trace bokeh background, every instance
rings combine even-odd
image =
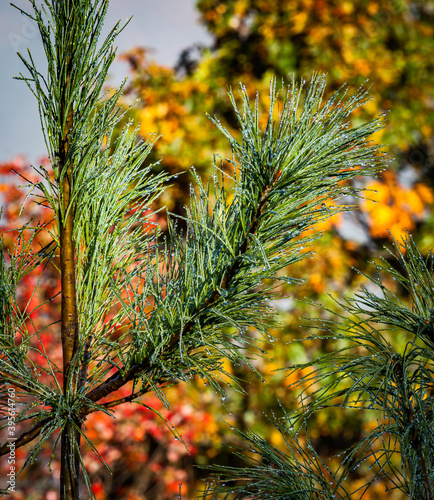
[[[244,394],[227,389],[228,397],[223,403],[199,381],[167,390],[172,409],[166,412],[157,398],[146,397],[146,403],[163,412],[182,435],[189,451],[156,416],[141,406],[129,404],[116,408],[116,419],[93,413],[86,422],[87,432],[114,472],[112,477],[89,449],[84,458],[98,499],[159,500],[195,497],[207,472],[199,467],[210,463],[235,464],[230,447],[237,442],[229,426],[255,430],[276,446],[284,446],[282,437],[267,416],[297,408],[297,399],[291,387],[295,380],[279,369],[307,360],[334,348],[333,341],[296,343],[312,331],[304,317],[317,318],[332,314],[307,306],[305,299],[317,300],[332,309],[338,309],[332,298],[352,295],[367,280],[353,268],[372,274],[372,258],[389,258],[383,247],[410,231],[423,253],[434,246],[434,78],[434,2],[427,0],[193,0],[112,0],[106,26],[122,18],[135,17],[119,39],[119,57],[112,74],[112,83],[118,83],[126,73],[129,77],[122,105],[141,99],[129,114],[144,135],[154,132],[160,136],[151,160],[162,160],[156,168],[180,174],[158,203],[181,215],[187,202],[191,165],[205,178],[211,173],[213,151],[228,157],[228,145],[204,114],[216,115],[231,129],[236,125],[227,94],[229,87],[236,91],[242,81],[252,98],[257,91],[266,110],[270,78],[274,75],[288,82],[292,75],[309,80],[313,72],[327,73],[329,94],[345,83],[351,88],[368,85],[373,99],[353,115],[353,126],[386,112],[388,126],[372,139],[387,144],[392,166],[378,178],[364,181],[370,200],[349,200],[359,205],[356,211],[336,218],[322,228],[325,236],[314,245],[315,257],[287,270],[289,274],[305,279],[304,286],[282,288],[283,299],[274,303],[279,315],[281,327],[272,332],[277,341],[262,344],[269,356],[254,362],[267,384],[243,367],[227,366],[227,370],[243,379]],[[10,54],[29,45],[37,54],[39,41],[33,28],[5,3],[0,6],[1,54],[4,70],[2,74],[0,188],[3,203],[2,230],[13,229],[25,192],[12,188],[22,182],[9,174],[12,168],[27,177],[35,177],[29,163],[46,163],[35,103],[22,83],[8,80],[23,69]],[[375,425],[377,416],[334,409],[317,415],[310,423],[310,437],[321,455],[328,458],[354,442]],[[12,499],[57,499],[59,462],[56,454],[50,475],[45,467],[51,455],[49,447],[18,481],[18,490]],[[30,275],[22,290],[23,304],[39,302],[58,293],[60,284],[53,270],[47,270],[37,295],[30,294],[38,276]],[[57,299],[33,312],[32,320],[39,326],[59,318],[59,304]],[[400,498],[396,493],[385,493],[385,483],[379,480],[366,492],[364,499]],[[55,355],[59,355],[58,332],[55,325],[46,331],[46,340]],[[41,207],[28,202],[22,217],[48,218]],[[352,474],[352,486],[358,486],[371,473],[367,467]],[[6,247],[17,233],[5,232]],[[24,462],[27,450],[19,450],[19,461]],[[389,283],[396,293],[406,299],[394,283]]]

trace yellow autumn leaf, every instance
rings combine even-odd
[[[291,30],[293,34],[297,34],[302,32],[305,28],[307,23],[308,17],[308,12],[304,10],[295,14],[291,17],[292,26]]]

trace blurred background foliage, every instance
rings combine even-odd
[[[189,452],[149,410],[131,403],[116,409],[116,420],[93,414],[86,423],[89,432],[97,441],[97,447],[115,472],[112,478],[89,450],[85,460],[99,498],[152,499],[193,498],[206,472],[192,466],[212,463],[233,464],[229,449],[236,439],[229,426],[253,430],[276,446],[283,445],[282,436],[266,416],[296,407],[297,399],[290,386],[296,381],[278,369],[313,358],[336,347],[331,339],[321,344],[292,342],[311,333],[302,316],[319,318],[329,313],[308,306],[303,300],[314,299],[332,309],[336,307],[331,297],[349,296],[363,284],[371,286],[353,267],[369,274],[375,271],[368,262],[380,255],[387,256],[382,247],[390,241],[389,231],[397,238],[410,231],[423,253],[434,246],[434,81],[434,2],[425,0],[197,0],[201,21],[213,37],[211,46],[194,46],[182,52],[175,68],[162,67],[150,58],[148,48],[136,47],[119,56],[130,64],[130,73],[123,104],[127,105],[141,99],[127,116],[140,123],[142,136],[153,132],[162,137],[157,141],[152,160],[161,160],[158,167],[177,176],[158,203],[181,215],[188,198],[191,165],[205,178],[211,173],[213,153],[219,153],[223,169],[228,165],[223,158],[231,156],[226,144],[204,113],[216,116],[230,126],[235,123],[226,91],[242,82],[253,97],[258,90],[260,101],[267,105],[270,77],[276,75],[287,83],[292,75],[309,80],[314,71],[327,73],[329,94],[346,82],[351,88],[370,84],[372,99],[353,118],[353,125],[387,112],[387,128],[372,139],[389,145],[391,168],[366,184],[369,200],[344,200],[358,205],[359,210],[339,216],[323,227],[325,236],[312,247],[313,257],[290,271],[305,280],[304,285],[281,290],[285,297],[275,303],[282,327],[269,333],[276,338],[263,346],[268,356],[255,362],[266,383],[242,366],[226,366],[227,370],[243,379],[244,395],[228,389],[227,401],[222,402],[197,380],[190,386],[179,385],[169,389],[170,413],[152,401],[182,434]],[[334,409],[317,415],[311,423],[310,438],[323,457],[333,456],[372,429],[373,417]],[[56,479],[40,468],[50,459],[46,456],[19,480],[21,491],[15,498],[56,500]],[[5,176],[12,164],[2,164],[0,187],[5,204],[1,229],[11,229],[25,194],[12,188],[10,176]],[[25,295],[31,284],[23,288],[23,307],[31,307],[59,292],[59,283],[54,270],[46,269],[38,297]],[[34,311],[33,320],[47,324],[59,319],[59,297]],[[47,220],[45,209],[28,203],[22,217]],[[380,480],[365,494],[364,499],[387,498]],[[45,331],[53,352],[59,351],[56,324]],[[34,175],[24,161],[15,160],[12,166],[24,176]],[[370,471],[357,471],[352,478],[354,485],[364,480],[359,476]],[[393,281],[389,285],[400,297],[404,293]],[[5,247],[15,234],[6,232]],[[158,221],[165,226],[163,213]],[[28,280],[37,280],[35,272]]]

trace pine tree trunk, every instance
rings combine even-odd
[[[60,496],[61,500],[79,500],[79,489],[80,465],[79,455],[80,433],[74,429],[72,425],[67,425],[63,431],[61,439],[61,471],[60,475],[61,489],[60,488],[61,494]],[[74,448],[74,437],[78,447]]]
[[[71,370],[71,363],[78,349],[79,338],[78,333],[78,319],[76,297],[75,257],[73,234],[74,220],[74,209],[70,207],[72,171],[72,167],[66,165],[66,157],[68,149],[68,136],[73,126],[73,111],[72,107],[67,111],[68,117],[63,136],[60,141],[59,162],[59,173],[63,168],[68,168],[61,185],[61,202],[63,214],[68,214],[60,222],[60,257],[62,298],[61,303],[61,311],[62,323],[61,334],[63,354],[63,388],[66,401],[72,401],[77,387],[77,370]],[[61,500],[79,500],[79,484],[80,462],[79,458],[80,434],[77,429],[70,420],[63,430],[61,441]],[[66,97],[64,93],[62,106],[65,111]],[[70,419],[75,417],[71,414]]]
[[[70,364],[78,345],[78,323],[76,303],[75,276],[74,248],[72,237],[73,212],[71,209],[64,227],[61,231],[61,247],[62,323],[63,368],[64,390],[64,396],[71,401],[76,389],[76,378],[74,373],[70,373]],[[80,464],[79,457],[80,435],[71,422],[64,428],[61,440],[61,500],[79,500],[79,480]]]

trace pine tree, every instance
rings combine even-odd
[[[165,404],[164,387],[201,376],[224,398],[224,386],[220,377],[224,360],[251,365],[251,356],[262,353],[244,333],[254,327],[267,338],[274,312],[265,302],[276,295],[275,286],[280,282],[297,283],[282,270],[310,255],[300,251],[315,237],[304,232],[346,207],[333,203],[343,196],[358,194],[350,181],[357,176],[375,175],[383,164],[379,146],[368,143],[368,137],[383,126],[381,118],[351,129],[347,117],[368,99],[366,88],[359,88],[350,98],[342,88],[324,103],[325,77],[314,75],[309,85],[292,80],[287,88],[271,83],[268,117],[262,125],[258,101],[251,103],[244,87],[240,89],[241,110],[230,92],[240,132],[236,138],[214,117],[213,122],[227,139],[234,155],[226,160],[232,171],[224,168],[217,154],[214,158],[214,175],[205,186],[196,175],[196,185],[191,187],[190,205],[181,222],[169,213],[167,235],[155,225],[151,205],[170,179],[165,173],[156,174],[146,160],[155,138],[137,139],[137,130],[128,123],[119,136],[114,132],[124,115],[117,105],[123,87],[103,97],[103,85],[115,54],[113,42],[124,26],[117,24],[102,43],[97,43],[110,0],[43,0],[41,7],[31,0],[32,13],[21,12],[37,23],[48,63],[45,76],[36,66],[30,52],[22,60],[31,76],[21,76],[36,97],[52,170],[37,168],[42,180],[31,185],[35,201],[51,209],[56,224],[49,243],[35,252],[33,245],[44,226],[24,224],[12,250],[0,254],[0,354],[1,396],[6,398],[8,388],[13,386],[24,403],[16,422],[26,422],[27,429],[15,442],[16,449],[33,441],[33,449],[25,465],[31,464],[45,443],[60,430],[53,447],[61,446],[61,499],[79,499],[81,473],[91,494],[91,484],[84,468],[79,447],[84,440],[92,448],[84,427],[85,417],[96,410],[110,414],[111,408],[154,391]],[[61,325],[59,333],[63,355],[61,375],[44,347],[40,330],[31,328],[30,311],[21,308],[17,294],[22,277],[39,266],[56,266],[61,278]],[[106,402],[106,398],[131,381],[131,395]],[[31,365],[29,354],[36,351],[46,360],[46,367]],[[7,437],[0,450],[3,455],[9,452]],[[51,383],[44,382],[40,372],[51,377]]]
[[[389,491],[397,489],[413,500],[429,500],[434,498],[434,299],[434,255],[432,251],[424,258],[410,236],[399,242],[394,240],[394,252],[389,250],[393,261],[383,258],[376,265],[377,277],[366,276],[375,286],[374,291],[367,287],[339,304],[342,308],[341,321],[322,319],[320,328],[326,334],[310,337],[318,340],[333,338],[339,340],[341,348],[328,353],[311,362],[290,368],[296,371],[308,367],[316,369],[308,375],[300,377],[297,384],[301,389],[301,411],[275,420],[275,425],[283,435],[288,451],[278,450],[255,433],[234,431],[246,441],[247,450],[252,452],[245,468],[215,467],[224,477],[221,481],[239,480],[238,484],[225,487],[220,482],[208,488],[214,495],[236,491],[235,498],[264,499],[307,499],[360,498],[378,477],[387,478]],[[345,409],[370,411],[377,423],[374,429],[359,442],[343,452],[340,467],[334,471],[316,452],[307,434],[307,446],[303,447],[298,440],[308,426],[308,420],[313,414],[337,406]],[[366,471],[374,466],[375,474],[354,492],[343,485],[353,470],[360,468]],[[389,289],[394,280],[406,293],[408,303]],[[406,338],[404,343],[398,340],[403,331]]]

